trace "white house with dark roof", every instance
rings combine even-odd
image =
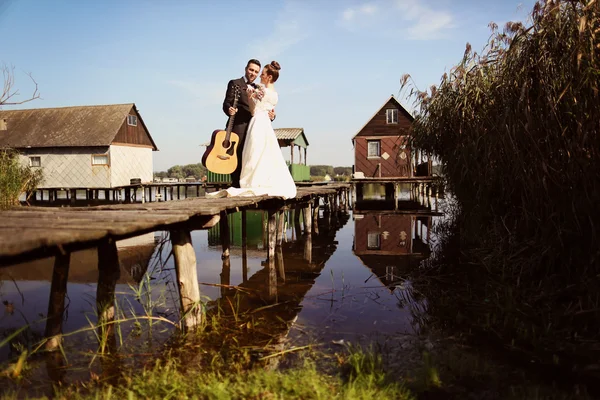
[[[131,179],[139,179],[143,182],[153,182],[153,152],[158,150],[134,103],[125,104],[13,110],[0,110],[0,148],[12,148],[18,150],[21,154],[22,161],[34,167],[43,169],[44,180],[38,188],[111,188],[130,184]]]

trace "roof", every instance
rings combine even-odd
[[[307,147],[309,144],[304,133],[304,128],[278,128],[274,129],[276,137],[279,141],[283,141],[287,143],[292,143],[298,139],[304,139],[299,141],[295,144],[304,144],[304,142]]]
[[[80,147],[109,146],[115,138],[131,109],[134,108],[144,128],[148,131],[133,102],[125,104],[84,106],[11,110],[0,110],[0,120],[7,119],[7,131],[0,131],[0,146],[17,148],[36,147]],[[156,151],[156,145],[148,133],[148,135]]]
[[[390,96],[390,97],[386,99],[382,106],[377,109],[377,110],[367,121],[356,133],[352,138],[352,140],[357,137],[366,126],[374,117],[391,101],[393,101],[398,106],[399,110],[405,114],[409,119],[411,122],[414,121],[414,117],[403,107],[393,95]]]

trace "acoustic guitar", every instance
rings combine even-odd
[[[239,143],[239,137],[236,133],[231,131],[236,114],[230,116],[228,124],[225,131],[221,130],[215,130],[212,134],[211,141],[202,158],[202,163],[206,168],[212,172],[220,174],[230,174],[238,167],[238,161],[236,153]],[[240,93],[240,89],[238,85],[234,85],[233,89],[234,93],[234,99],[232,107],[236,109]]]

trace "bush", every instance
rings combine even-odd
[[[11,149],[0,149],[0,209],[5,209],[19,204],[19,196],[24,192],[28,193],[33,192],[43,179],[43,175],[41,170],[35,170],[28,166],[21,165],[18,152]]]

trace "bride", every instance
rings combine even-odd
[[[280,64],[273,60],[270,64],[265,65],[260,76],[261,84],[255,88],[249,87],[248,94],[250,109],[253,116],[249,123],[242,155],[242,167],[240,177],[240,188],[231,188],[207,194],[207,197],[254,196],[265,195],[292,198],[296,196],[296,186],[283,156],[267,111],[274,109],[278,101],[278,95],[273,86],[279,76]]]

